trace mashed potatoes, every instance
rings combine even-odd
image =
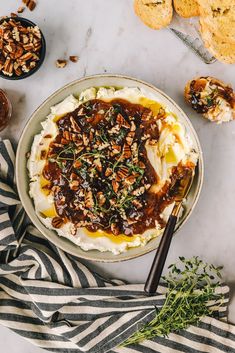
[[[130,236],[126,234],[120,234],[116,235],[101,229],[94,231],[90,231],[88,227],[83,226],[75,227],[72,221],[67,221],[58,227],[54,226],[52,220],[58,217],[58,211],[55,206],[54,194],[47,187],[48,181],[43,174],[43,170],[47,162],[45,154],[49,149],[50,144],[54,141],[58,134],[58,120],[65,115],[73,111],[85,102],[96,99],[108,102],[114,99],[124,99],[129,102],[147,107],[155,114],[159,113],[161,106],[153,97],[149,97],[146,93],[138,88],[131,88],[127,87],[120,89],[101,87],[97,89],[93,87],[83,91],[77,99],[71,95],[55,106],[51,107],[51,112],[42,124],[42,130],[40,134],[35,136],[32,146],[30,157],[28,161],[28,167],[30,179],[30,196],[33,198],[36,212],[42,223],[50,229],[55,229],[59,236],[66,237],[84,250],[96,249],[100,251],[110,251],[116,254],[123,252],[132,247],[143,246],[151,239],[159,235],[163,230],[159,222],[155,221],[154,227],[146,229],[141,233]],[[194,149],[193,144],[186,131],[184,126],[179,122],[176,116],[164,107],[164,116],[156,121],[159,136],[153,144],[151,140],[146,139],[145,146],[147,157],[157,176],[157,182],[153,183],[150,189],[152,193],[161,193],[165,185],[171,181],[172,174],[177,166],[189,164],[194,167],[196,165],[198,156]],[[163,221],[166,221],[173,206],[173,202],[163,209],[160,216]]]

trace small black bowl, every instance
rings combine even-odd
[[[44,61],[46,52],[46,42],[42,32],[40,28],[41,36],[41,48],[39,54],[39,59],[36,65],[33,69],[26,73],[21,74],[23,75],[18,76],[14,74],[12,76],[8,76],[4,74],[0,71],[0,77],[10,80],[18,80],[26,78],[34,74],[40,68]],[[8,17],[0,20],[0,24],[1,24],[5,21],[7,21],[11,19],[21,22],[22,26],[25,27],[34,27],[37,25],[36,24],[29,20],[25,18],[19,17]]]

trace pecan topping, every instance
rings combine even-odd
[[[121,146],[115,144],[115,145],[112,146],[112,153],[115,154],[119,154],[121,151]]]
[[[123,179],[127,177],[129,173],[129,168],[127,167],[122,167],[118,170],[117,174],[120,179]]]
[[[116,194],[119,188],[119,182],[115,180],[112,180],[112,184],[113,190]]]
[[[92,208],[94,206],[94,202],[92,192],[90,191],[88,191],[85,196],[85,204],[87,208]]]
[[[112,223],[111,226],[111,230],[114,235],[118,235],[119,233],[119,228],[117,224],[116,223]]]
[[[123,116],[119,113],[117,116],[117,119],[116,120],[119,126],[121,127],[130,128],[130,124],[125,120]]]
[[[62,218],[58,217],[54,217],[52,220],[52,226],[55,228],[60,228],[63,224],[64,223]]]
[[[101,205],[101,207],[105,204],[106,200],[106,199],[103,193],[104,192],[98,192],[97,195],[97,199],[100,207]]]
[[[105,176],[107,177],[111,175],[112,175],[113,172],[111,168],[108,167],[105,172]]]
[[[74,131],[79,133],[80,131],[81,133],[81,129],[73,117],[71,115],[70,120],[72,128]]]
[[[158,183],[158,177],[148,161],[146,147],[146,139],[142,139],[146,134],[150,140],[159,140],[158,125],[154,123],[154,117],[149,109],[117,99],[107,102],[97,99],[84,102],[73,112],[67,114],[56,121],[58,132],[57,136],[50,143],[47,159],[42,175],[50,182],[48,187],[52,192],[58,217],[60,223],[69,221],[74,225],[74,229],[85,227],[90,231],[103,230],[116,235],[123,234],[130,236],[141,233],[150,228],[155,228],[155,221],[159,225],[164,227],[164,222],[160,215],[165,206],[172,202],[173,198],[172,193],[168,193],[171,183],[167,184],[161,194],[156,197],[151,186]],[[176,169],[174,176],[175,180],[181,179],[183,173]],[[143,113],[147,114],[144,118],[149,120],[141,120]]]
[[[102,166],[100,158],[98,158],[93,161],[95,162],[93,162],[99,172],[102,172]]]
[[[131,157],[132,153],[131,152],[130,146],[128,144],[124,144],[123,149],[123,158],[127,159]]]
[[[131,131],[127,134],[126,141],[129,146],[132,144],[135,134],[135,132],[133,131]]]

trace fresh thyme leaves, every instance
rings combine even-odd
[[[67,155],[75,155],[76,151],[76,146],[72,143],[70,143],[70,144],[60,151],[57,157],[58,160],[58,158],[63,159],[68,159]],[[65,155],[65,157],[63,156],[61,155]]]
[[[119,133],[117,137],[116,136],[116,140],[115,140],[117,144],[121,143],[124,138],[125,138],[127,133],[125,129],[123,128],[122,128]]]
[[[203,316],[213,316],[216,310],[212,303],[216,303],[217,309],[223,302],[223,295],[216,292],[216,290],[220,285],[221,273],[222,267],[218,267],[205,263],[197,257],[190,259],[186,259],[180,256],[180,265],[172,264],[169,268],[170,270],[168,276],[162,277],[167,287],[166,299],[163,306],[160,310],[156,307],[156,316],[152,321],[144,325],[139,331],[135,333],[124,342],[122,346],[139,343],[146,339],[151,339],[157,336],[167,336],[172,332],[177,332],[183,329],[187,329],[188,325],[197,324]]]
[[[213,97],[209,96],[206,98],[207,104],[208,108],[209,107],[213,106],[214,102],[214,101]]]
[[[129,170],[133,171],[142,175],[144,174],[144,169],[139,167],[138,165],[130,164],[132,163],[127,163],[127,166],[131,169]]]

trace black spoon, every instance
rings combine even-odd
[[[181,182],[177,190],[177,194],[175,198],[175,204],[171,214],[168,220],[163,234],[156,254],[154,259],[147,279],[145,285],[144,289],[147,295],[155,295],[161,276],[169,249],[174,231],[177,221],[179,212],[181,208],[183,200],[186,198],[191,187],[193,179],[193,173],[191,172],[186,174],[186,176]]]

